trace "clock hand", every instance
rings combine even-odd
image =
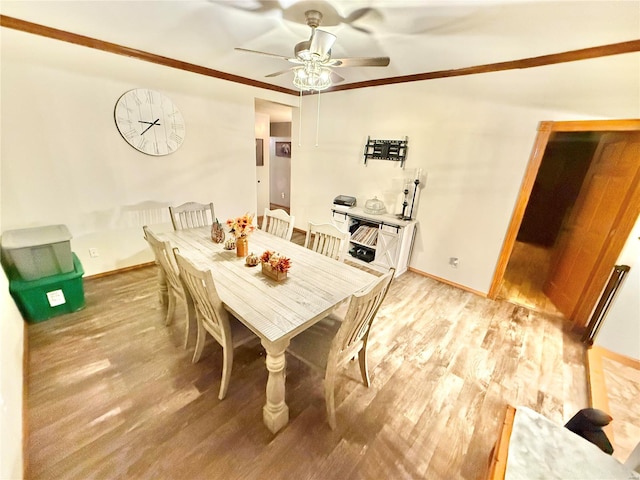
[[[142,131],[141,135],[142,135],[148,131],[152,126],[157,125],[159,126],[161,124],[157,123],[159,120],[159,118],[158,118],[146,128],[146,129]],[[145,123],[147,123],[146,121]]]
[[[151,124],[151,125],[155,122],[141,121],[137,121],[140,123]]]

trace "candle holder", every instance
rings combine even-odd
[[[403,202],[402,219],[405,220],[412,220],[415,205],[416,197],[419,186],[421,182],[420,178],[421,176],[422,169],[418,168],[416,171],[416,175],[413,181],[413,192],[411,201],[411,205],[408,216],[405,214],[406,208],[408,205],[407,199],[409,190],[407,186],[406,186],[404,191],[405,195],[405,201]]]

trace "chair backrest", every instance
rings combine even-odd
[[[349,307],[342,323],[332,343],[326,365],[337,367],[342,366],[356,356],[361,349],[366,346],[371,325],[387,293],[395,272],[393,267],[375,283],[351,296]]]
[[[178,275],[178,268],[170,244],[170,242],[162,240],[150,230],[147,226],[143,226],[144,235],[154,254],[156,261],[162,269],[164,273],[168,287],[179,293],[183,292],[182,284]]]
[[[262,230],[287,240],[291,240],[294,226],[294,216],[287,214],[284,210],[280,209],[271,210],[267,208],[265,208],[262,224]]]
[[[224,347],[232,345],[230,326],[228,313],[218,295],[214,282],[213,277],[210,270],[200,270],[187,259],[180,254],[176,247],[174,252],[180,276],[192,299],[195,307],[197,316],[203,323],[206,330]]]
[[[317,224],[309,222],[304,244],[304,247],[340,261],[344,260],[346,248],[350,234],[347,232],[343,232],[333,225],[328,223],[322,224]]]
[[[215,219],[214,208],[213,203],[206,204],[202,204],[195,202],[188,202],[178,206],[169,206],[170,215],[174,230],[179,230],[207,226],[211,226]]]

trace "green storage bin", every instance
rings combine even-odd
[[[85,301],[82,277],[85,273],[77,256],[73,252],[74,271],[45,277],[29,281],[23,280],[16,274],[9,273],[9,286],[10,292],[23,316],[27,321],[36,322],[46,320],[55,316],[80,310],[85,306]]]

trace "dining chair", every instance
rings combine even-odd
[[[294,225],[294,221],[295,217],[280,209],[271,210],[265,207],[264,215],[262,221],[262,230],[279,237],[290,241],[292,236]]]
[[[156,262],[161,268],[160,275],[163,275],[165,280],[160,282],[161,285],[166,285],[167,293],[167,310],[165,318],[165,325],[170,325],[174,316],[177,300],[179,299],[186,303],[185,292],[181,281],[179,277],[178,268],[169,242],[162,240],[157,236],[145,225],[143,228],[145,240],[147,241],[153,251]],[[189,333],[188,331],[189,323],[187,318],[187,330],[185,336],[185,349]]]
[[[174,252],[181,278],[189,292],[194,303],[197,327],[197,337],[196,346],[192,362],[197,363],[200,359],[205,343],[207,331],[223,348],[223,361],[222,378],[218,397],[221,401],[226,395],[230,379],[233,362],[233,349],[253,340],[257,340],[257,336],[234,317],[228,313],[218,295],[211,271],[200,270],[187,259],[180,254],[176,247]]]
[[[188,202],[178,206],[169,206],[170,215],[174,230],[179,230],[207,226],[211,226],[215,220],[214,208],[213,203],[206,204],[202,204],[195,202]]]
[[[342,319],[334,312],[291,339],[287,352],[311,367],[325,372],[324,381],[325,400],[329,425],[332,429],[336,428],[334,391],[338,370],[346,365],[351,360],[358,356],[361,376],[364,384],[368,387],[370,382],[367,364],[367,345],[372,323],[392,281],[395,269],[392,268],[372,285],[352,295],[346,315]]]
[[[343,232],[335,226],[329,223],[319,224],[309,222],[304,244],[304,247],[340,261],[344,261],[345,257],[346,249],[350,235],[348,232]]]

